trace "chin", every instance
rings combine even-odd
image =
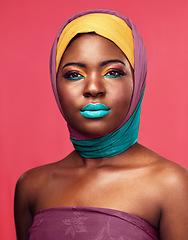
[[[80,128],[78,129],[77,127],[76,129],[81,132],[88,135],[97,136],[95,137],[99,136],[103,136],[106,135],[115,130],[118,126],[119,125],[111,126],[107,126],[107,124],[103,124],[100,122],[96,123],[98,122],[93,123],[92,121],[92,123],[85,126],[83,126]]]

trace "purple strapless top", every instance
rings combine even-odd
[[[140,218],[134,215],[124,212],[117,210],[103,208],[87,207],[56,207],[42,210],[35,214],[32,225],[29,231],[29,240],[97,240],[159,240],[157,230],[147,222]]]

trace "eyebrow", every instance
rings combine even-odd
[[[120,63],[124,65],[126,64],[122,61],[117,59],[112,59],[114,60],[108,60],[101,63],[101,66],[104,66],[110,63]]]
[[[71,62],[66,64],[61,68],[64,69],[66,67],[72,65],[70,66],[74,65],[72,66],[86,67],[86,65],[78,62]]]
[[[120,63],[124,65],[126,64],[122,61],[117,59],[115,59],[111,60],[103,61],[100,65],[101,67],[102,65],[102,67],[111,63]],[[61,68],[63,69],[68,66],[77,66],[81,67],[86,68],[86,65],[82,63],[78,62],[71,62],[66,64]]]

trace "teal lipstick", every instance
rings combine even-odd
[[[104,116],[110,113],[111,111],[106,105],[99,103],[95,103],[97,104],[89,104],[84,107],[80,110],[80,113],[86,118],[99,118]]]

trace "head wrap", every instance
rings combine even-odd
[[[80,17],[74,20],[67,25],[63,30],[58,41],[57,47],[56,62],[56,72],[57,72],[61,58],[70,40],[74,38],[78,33],[83,33],[94,32],[99,35],[111,40],[113,42],[122,50],[127,57],[133,69],[134,67],[134,46],[132,32],[131,30],[123,20],[113,15],[101,13],[91,13],[93,14],[88,14]]]
[[[56,37],[51,51],[50,62],[50,72],[53,91],[59,108],[62,114],[63,114],[57,91],[56,82],[56,75],[61,58],[69,42],[79,33],[95,32],[95,33],[113,41],[125,54],[134,70],[134,88],[130,106],[126,116],[122,123],[113,132],[103,136],[91,136],[78,131],[68,124],[71,140],[74,146],[82,156],[87,158],[91,157],[95,158],[102,157],[107,157],[116,155],[124,151],[137,141],[140,116],[141,103],[144,91],[147,72],[147,54],[142,39],[135,26],[130,19],[113,10],[99,9],[94,10],[88,10],[77,14],[68,19],[61,27]]]

